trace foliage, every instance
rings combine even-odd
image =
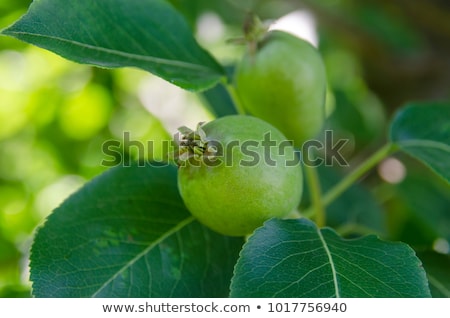
[[[0,56],[0,249],[0,296],[29,296],[17,264],[28,258],[27,249],[32,243],[30,259],[32,294],[38,297],[242,297],[446,297],[450,295],[448,262],[450,187],[450,104],[445,77],[435,68],[434,89],[417,86],[418,79],[400,74],[392,75],[392,60],[417,63],[416,57],[431,53],[426,40],[449,39],[428,24],[415,25],[411,16],[395,16],[397,11],[371,1],[364,5],[352,0],[332,7],[327,1],[301,1],[317,18],[320,28],[320,48],[327,70],[329,84],[326,128],[351,141],[343,151],[351,164],[351,170],[330,165],[317,169],[305,168],[307,190],[299,209],[302,218],[269,220],[247,238],[232,238],[216,233],[197,222],[183,204],[177,189],[176,167],[163,163],[164,144],[176,123],[195,122],[177,106],[185,102],[191,110],[202,109],[202,120],[237,113],[230,74],[243,51],[223,40],[240,34],[236,29],[248,8],[264,17],[277,18],[298,8],[298,2],[255,1],[253,8],[245,1],[212,1],[112,0],[107,4],[99,0],[42,0],[33,2],[25,15],[18,19],[28,3],[16,1],[0,8],[10,14],[1,19],[1,26],[17,21],[3,31]],[[229,25],[219,40],[202,40],[196,22],[205,18],[204,11]],[[130,131],[133,140],[155,142],[142,151],[124,143],[123,131]],[[119,141],[119,150],[105,167],[104,144],[109,140]],[[12,37],[43,48],[72,61],[92,66],[72,64],[41,50],[13,41]],[[154,107],[151,114],[141,104],[149,108],[152,102],[166,106],[168,113]],[[174,84],[179,87],[174,95],[186,97],[169,102]],[[398,92],[385,83],[399,78]],[[172,84],[165,84],[144,72],[149,72]],[[125,70],[121,67],[133,67],[146,71]],[[347,29],[357,29],[349,37]],[[436,49],[436,58],[439,62],[440,50]],[[432,68],[425,60],[424,69]]]

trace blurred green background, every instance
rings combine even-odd
[[[153,140],[156,147],[145,154],[124,151],[123,156],[115,159],[125,161],[139,157],[159,159],[163,154],[159,141],[167,140],[179,125],[195,126],[197,122],[213,119],[207,102],[219,102],[216,96],[189,93],[144,72],[132,69],[106,70],[69,62],[54,54],[7,37],[0,37],[0,297],[25,297],[31,295],[27,261],[34,230],[61,201],[93,177],[107,169],[99,163],[107,157],[102,152],[102,144],[109,139],[123,141],[123,132],[128,131],[133,140]],[[375,150],[385,139],[388,120],[397,109],[409,101],[450,99],[450,3],[445,0],[367,0],[250,1],[234,0],[172,0],[173,5],[185,15],[201,44],[226,65],[230,65],[240,58],[244,48],[226,41],[241,36],[241,25],[248,11],[256,12],[261,18],[274,20],[287,15],[278,25],[306,37],[318,45],[326,64],[329,83],[327,128],[334,129],[339,137],[351,139],[344,154],[354,165]],[[450,236],[450,188],[420,164],[405,156],[384,163],[363,181],[383,207],[387,238],[411,243],[417,250],[434,249],[448,255]],[[31,0],[0,0],[0,29],[8,26],[26,12]]]

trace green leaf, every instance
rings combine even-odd
[[[201,94],[211,112],[217,117],[222,117],[224,116],[237,114],[237,112],[233,102],[228,92],[223,84],[219,84],[212,89],[206,91]]]
[[[395,117],[391,125],[390,134],[390,139],[394,143],[403,151],[420,160],[428,166],[450,184],[450,102],[429,102],[431,103],[412,104],[402,109]]]
[[[26,15],[2,33],[49,50],[76,62],[109,68],[124,67],[137,67],[155,74],[183,88],[191,90],[201,90],[211,87],[220,81],[225,75],[221,66],[204,50],[196,42],[189,27],[184,19],[170,4],[162,0],[59,0],[40,0],[32,3]]]
[[[431,293],[433,297],[438,298],[450,298],[450,255],[440,254],[428,251],[426,252],[422,252],[418,254],[419,257],[423,262],[429,281]]]
[[[176,179],[176,168],[172,166],[163,167],[133,164],[129,167],[116,167],[96,178],[70,197],[51,215],[36,235],[31,254],[31,279],[33,283],[33,295],[39,297],[223,297],[228,295],[232,270],[243,242],[242,238],[230,238],[212,232],[195,221],[184,206],[178,193]]]
[[[206,91],[202,92],[201,96],[202,96],[207,108],[217,117],[221,117],[229,115],[234,115],[238,113],[232,97],[230,93],[225,84],[221,83],[213,88]],[[227,75],[228,81],[231,82],[234,75],[234,65],[224,67]]]
[[[314,223],[306,219],[286,220],[272,219],[254,233],[245,244],[236,267],[231,289],[231,297],[328,297],[430,297],[426,276],[419,260],[412,249],[403,243],[384,242],[372,235],[358,239],[348,240],[342,238],[329,228],[319,230]]]

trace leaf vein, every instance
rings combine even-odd
[[[144,56],[112,49],[96,46],[89,44],[54,36],[44,35],[27,32],[10,31],[9,33],[12,34],[29,36],[45,38],[56,41],[60,41],[66,43],[86,49],[94,51],[98,51],[112,55],[127,58],[131,60],[136,60],[140,61],[166,65],[172,67],[179,67],[188,70],[209,73],[213,73],[219,75],[219,73],[212,69],[204,66],[200,64],[196,64],[177,60],[170,60],[162,58],[151,56]]]
[[[128,262],[119,270],[104,283],[98,290],[98,291],[93,294],[92,297],[96,297],[100,292],[102,290],[125,270],[131,266],[147,254],[151,250],[167,238],[176,233],[181,229],[194,221],[196,219],[192,216],[191,215],[172,229],[168,231],[158,239],[154,241],[154,242]]]

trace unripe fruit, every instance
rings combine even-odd
[[[266,220],[273,217],[284,217],[296,208],[300,202],[302,191],[302,171],[296,154],[293,147],[279,130],[262,120],[251,116],[234,115],[220,118],[203,125],[194,132],[185,128],[181,130],[183,137],[180,142],[178,185],[181,196],[188,209],[200,222],[214,230],[225,235],[238,236],[249,234]]]
[[[237,66],[235,77],[235,86],[237,95],[245,111],[270,123],[282,131],[289,139],[294,141],[294,145],[300,148],[304,142],[316,136],[321,130],[325,116],[326,74],[322,60],[317,50],[309,43],[297,37],[282,31],[270,31],[265,36],[262,41],[258,43],[255,52],[249,51]]]

